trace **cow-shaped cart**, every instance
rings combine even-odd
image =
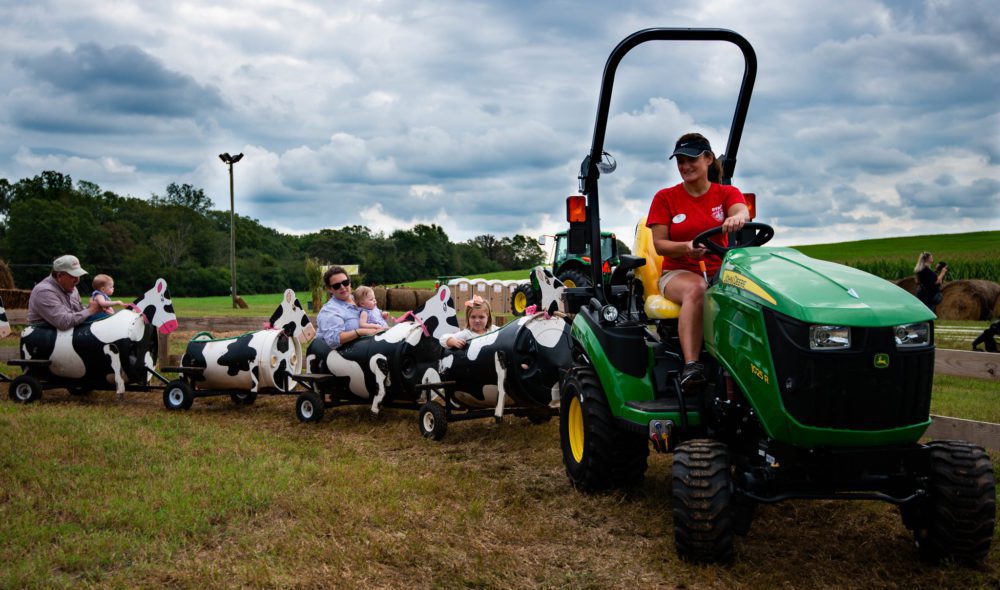
[[[411,318],[397,323],[381,333],[360,338],[334,350],[325,341],[317,338],[308,348],[306,357],[309,373],[291,376],[307,389],[297,399],[296,414],[302,422],[319,421],[323,416],[325,408],[343,405],[369,405],[373,415],[377,415],[382,407],[397,407],[416,410],[428,395],[423,384],[440,382],[438,370],[442,349],[438,341],[441,335],[459,331],[451,290],[445,284],[421,306],[406,316]]]
[[[303,367],[302,342],[307,341],[315,335],[315,330],[292,289],[284,291],[281,302],[263,329],[232,337],[215,339],[208,331],[196,334],[189,342],[179,367],[163,367],[163,371],[180,373],[180,379],[170,382],[163,391],[163,404],[169,410],[188,410],[196,397],[229,395],[236,405],[252,405],[260,393],[275,395],[291,394],[294,387],[292,377],[301,372]]]
[[[440,440],[446,434],[447,422],[491,417],[500,422],[505,412],[518,416],[524,416],[534,423],[546,422],[559,411],[559,381],[572,362],[570,327],[561,311],[563,286],[548,270],[538,266],[533,273],[541,288],[542,312],[528,307],[525,315],[493,332],[469,339],[463,349],[445,349],[439,364],[440,383],[433,387],[434,395],[421,406],[418,417],[420,432],[424,437]]]
[[[22,332],[20,338],[20,359],[11,360],[8,364],[22,367],[22,375],[13,379],[9,391],[10,399],[25,404],[40,399],[44,389],[65,388],[75,395],[81,395],[93,390],[114,390],[120,400],[126,391],[147,391],[154,389],[149,378],[154,377],[166,382],[155,370],[157,355],[157,332],[168,334],[177,328],[177,324],[166,281],[159,278],[153,287],[127,308],[101,319],[86,322],[67,330],[59,330],[47,324],[28,325]]]

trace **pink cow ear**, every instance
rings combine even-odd
[[[439,296],[442,302],[445,301],[447,294],[446,289],[440,289],[439,294]]]
[[[164,291],[165,287],[165,283],[166,282],[161,279],[156,282],[156,286],[155,286],[157,293],[161,293]]]

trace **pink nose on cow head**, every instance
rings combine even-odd
[[[178,326],[178,322],[175,320],[168,320],[161,325],[158,330],[160,333],[166,335],[171,333],[176,330]]]

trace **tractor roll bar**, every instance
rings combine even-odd
[[[724,29],[652,28],[638,31],[630,35],[620,42],[608,58],[604,72],[591,150],[581,165],[580,188],[587,197],[587,219],[591,220],[589,241],[592,253],[600,252],[600,226],[598,190],[599,164],[602,158],[614,78],[619,64],[626,54],[638,45],[650,41],[719,41],[730,42],[740,48],[744,57],[745,69],[724,155],[720,158],[723,168],[720,184],[730,184],[735,168],[736,158],[757,71],[756,55],[751,45],[744,37],[733,31]],[[601,264],[591,264],[592,285],[603,285]],[[598,288],[594,291],[602,301],[607,301],[603,288]]]

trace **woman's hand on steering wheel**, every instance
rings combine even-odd
[[[697,236],[692,240],[693,245],[706,248],[712,253],[722,257],[731,250],[735,248],[752,247],[760,246],[769,241],[774,236],[774,229],[769,225],[764,223],[754,222],[746,222],[741,225],[743,229],[755,230],[755,235],[748,243],[732,245],[724,247],[709,239],[714,236],[723,233],[723,225],[708,229]]]
[[[747,221],[743,216],[738,214],[733,216],[727,217],[723,222],[721,226],[723,232],[730,234],[736,233],[742,229]]]

